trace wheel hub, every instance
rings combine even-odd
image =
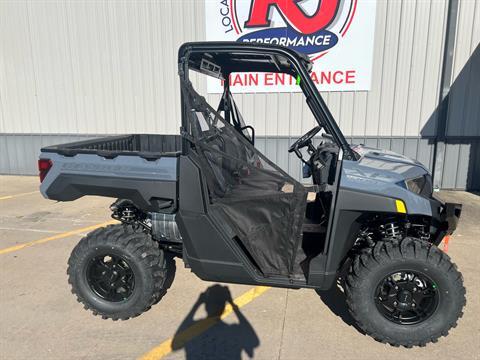
[[[438,305],[439,297],[438,289],[431,279],[423,274],[411,271],[401,271],[389,275],[382,280],[377,286],[375,294],[375,299],[376,307],[383,316],[389,320],[398,324],[407,325],[412,325],[424,321],[434,313]]]
[[[126,260],[120,256],[107,254],[95,257],[91,259],[88,265],[86,273],[88,283],[93,292],[100,297],[105,300],[113,302],[118,302],[127,300],[133,292],[135,284],[133,271]]]
[[[407,290],[401,290],[397,295],[397,307],[401,309],[408,309],[412,307],[413,302],[413,298],[411,292]]]

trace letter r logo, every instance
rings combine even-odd
[[[283,18],[297,31],[304,34],[310,34],[322,29],[329,25],[334,19],[340,0],[321,0],[315,13],[309,17],[298,5],[299,0],[252,0],[249,17],[245,24],[245,28],[262,27],[268,27],[271,21],[269,12],[272,7],[276,7]]]

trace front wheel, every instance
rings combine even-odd
[[[175,263],[173,258],[167,256],[149,236],[140,230],[126,225],[114,225],[95,230],[82,239],[73,250],[68,263],[68,280],[72,287],[72,291],[80,302],[95,315],[101,315],[104,319],[123,320],[137,316],[146,311],[163,296],[171,283],[175,272]]]
[[[353,262],[346,280],[347,303],[351,314],[361,328],[376,340],[396,346],[423,346],[430,342],[436,342],[440,336],[446,336],[451,328],[456,326],[457,320],[463,315],[462,310],[466,302],[462,276],[446,254],[433,245],[417,239],[406,238],[399,242],[380,242],[370,251],[357,256]]]

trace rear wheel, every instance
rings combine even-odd
[[[436,342],[439,337],[447,335],[449,330],[456,325],[458,318],[462,316],[462,309],[466,302],[462,277],[448,256],[433,245],[417,239],[406,238],[400,242],[380,242],[370,251],[356,257],[353,262],[346,280],[347,303],[351,314],[365,332],[379,341],[388,343],[395,346],[423,346],[430,342]]]
[[[125,225],[113,225],[108,227],[95,230],[82,239],[72,252],[67,272],[72,289],[79,302],[83,303],[85,308],[90,310],[96,315],[115,320],[132,318],[146,311],[164,295],[174,277],[175,265],[173,258],[167,256],[149,236],[141,231]]]

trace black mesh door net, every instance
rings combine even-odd
[[[183,82],[182,89],[188,122],[187,136],[193,145],[192,150],[196,152],[203,172],[206,178],[211,201],[210,210],[216,219],[239,239],[264,275],[289,275],[294,273],[294,260],[301,241],[303,220],[305,213],[307,191],[303,186],[270,161],[253,146],[243,133],[233,127],[200,96],[195,92],[190,83]]]

